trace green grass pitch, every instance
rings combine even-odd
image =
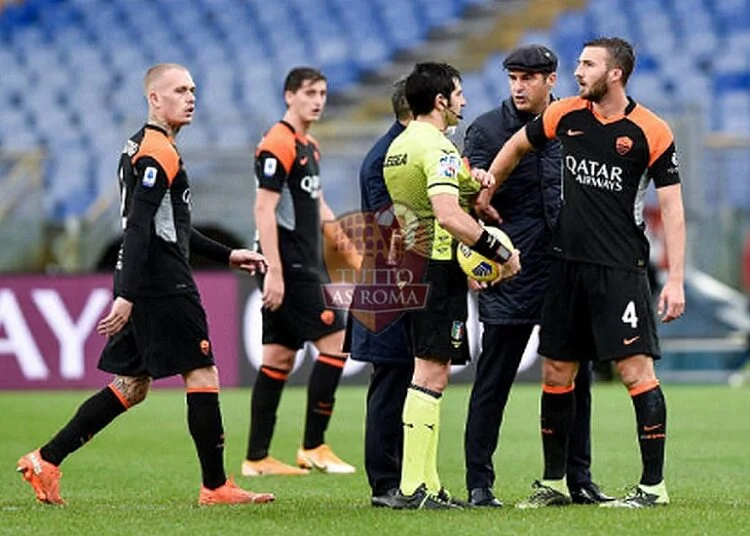
[[[69,504],[63,508],[36,504],[31,489],[14,470],[17,457],[42,444],[66,421],[87,394],[82,392],[0,392],[0,534],[78,535],[83,534],[297,535],[352,534],[361,535],[422,534],[634,534],[750,534],[750,388],[666,385],[665,392],[669,406],[666,478],[672,500],[670,507],[641,511],[616,511],[579,506],[526,512],[514,509],[423,512],[396,512],[370,508],[367,482],[362,468],[364,387],[343,387],[338,392],[336,411],[327,439],[340,456],[358,466],[357,475],[245,478],[238,476],[248,429],[249,390],[223,390],[222,405],[225,420],[227,469],[243,487],[277,493],[277,501],[271,505],[197,508],[199,482],[198,464],[186,426],[184,396],[180,390],[156,389],[145,402],[123,416],[63,464],[62,494]],[[594,476],[606,492],[619,495],[639,478],[639,463],[632,407],[624,387],[598,384],[594,391],[593,438]],[[496,493],[508,506],[525,497],[541,471],[541,450],[538,427],[539,386],[519,385],[513,391],[505,419],[500,448],[495,457],[497,473]],[[448,389],[442,407],[440,470],[444,485],[464,499],[462,435],[469,387],[455,384]],[[301,435],[306,391],[290,387],[284,394],[271,454],[292,464]]]

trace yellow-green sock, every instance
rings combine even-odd
[[[438,447],[439,439],[441,399],[435,399],[436,407],[434,414],[434,425],[431,430],[432,434],[430,441],[429,446],[425,460],[425,482],[429,492],[435,494],[439,492],[442,487],[438,471]]]
[[[568,489],[564,479],[559,479],[551,480],[545,479],[541,481],[542,484],[555,490],[565,495],[569,495]]]
[[[425,466],[431,441],[439,412],[439,400],[425,393],[409,388],[406,397],[403,414],[404,437],[402,470],[400,486],[401,492],[406,495],[411,495],[425,480]]]

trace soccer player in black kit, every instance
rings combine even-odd
[[[482,507],[499,507],[503,505],[493,494],[495,475],[492,457],[497,447],[503,415],[518,368],[535,324],[540,324],[542,304],[550,267],[549,246],[561,207],[561,144],[553,140],[542,149],[528,153],[490,199],[488,190],[479,194],[476,205],[477,213],[488,222],[496,222],[524,255],[524,269],[509,282],[479,290],[479,317],[483,324],[482,351],[477,361],[465,431],[466,482],[471,505]],[[479,116],[466,131],[464,153],[473,167],[487,169],[504,143],[516,132],[542,112],[555,99],[552,95],[558,61],[554,52],[542,45],[531,44],[515,48],[503,61],[512,95],[497,107]],[[594,504],[613,499],[600,491],[591,476],[590,418],[591,414],[591,363],[584,363],[575,379],[576,414],[570,437],[566,479],[573,503]]]
[[[575,413],[574,380],[579,360],[592,356],[599,361],[614,361],[633,401],[642,463],[641,481],[624,497],[600,506],[638,508],[669,504],[669,499],[663,475],[666,429],[666,403],[655,374],[654,361],[661,357],[646,270],[650,252],[642,212],[646,186],[653,179],[664,223],[669,274],[657,302],[663,322],[670,322],[684,313],[684,256],[685,228],[680,179],[672,132],[663,120],[627,96],[625,86],[636,62],[632,47],[625,39],[597,38],[585,44],[575,72],[580,95],[552,103],[541,116],[516,133],[500,150],[489,170],[501,184],[525,153],[557,137],[563,145],[563,205],[558,226],[552,241],[553,264],[542,314],[539,353],[544,356],[541,408],[541,430],[545,464],[543,480],[535,482],[532,496],[516,505],[521,508],[537,508],[571,503],[564,481],[569,435]]]
[[[323,285],[328,282],[322,258],[322,224],[336,219],[323,198],[320,180],[320,153],[317,142],[308,133],[309,126],[320,118],[327,98],[327,80],[321,72],[309,67],[296,67],[289,72],[284,83],[284,96],[287,106],[284,117],[267,132],[256,150],[255,171],[258,186],[256,198],[255,213],[259,248],[268,259],[269,269],[260,279],[263,296],[263,360],[252,391],[250,428],[247,451],[241,470],[244,476],[281,475],[305,475],[313,468],[326,473],[355,473],[355,468],[339,458],[325,442],[325,433],[334,408],[334,397],[347,357],[343,351],[344,325],[343,312],[326,307],[323,297]],[[282,392],[293,366],[295,354],[307,341],[313,341],[319,352],[309,379],[306,417],[303,444],[297,451],[296,468],[268,455],[276,421],[276,415]]]
[[[219,403],[219,379],[212,352],[205,315],[189,264],[189,252],[194,251],[214,260],[252,273],[265,270],[266,263],[262,255],[245,249],[233,250],[206,237],[192,227],[190,211],[190,184],[174,139],[181,128],[191,122],[195,108],[195,85],[187,68],[176,64],[157,64],[149,69],[143,82],[149,109],[148,123],[128,140],[120,159],[121,213],[124,237],[118,256],[114,284],[114,302],[108,315],[99,322],[96,331],[109,337],[99,362],[99,369],[116,374],[112,383],[85,401],[71,420],[47,444],[19,459],[18,470],[32,486],[39,501],[51,504],[64,504],[59,491],[60,463],[123,412],[145,399],[152,378],[162,378],[179,374],[185,379],[188,427],[195,444],[202,471],[199,505],[265,503],[274,500],[273,494],[249,492],[238,487],[224,473],[224,434]]]

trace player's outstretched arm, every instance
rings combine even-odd
[[[206,236],[192,226],[190,238],[190,249],[191,251],[202,255],[220,264],[227,264],[230,255],[231,249],[227,246]]]
[[[518,164],[523,156],[533,149],[526,132],[526,128],[523,128],[518,131],[505,143],[492,162],[488,171],[493,175],[495,179],[494,183],[489,189],[491,194],[503,183]]]
[[[658,312],[662,317],[662,321],[667,323],[683,315],[685,309],[684,278],[685,234],[684,208],[683,207],[681,186],[679,183],[656,189],[657,193],[665,235],[665,241],[668,264],[668,277],[665,285],[661,292],[658,303]]]
[[[267,269],[268,265],[266,258],[261,254],[247,249],[233,249],[229,256],[229,264],[231,268],[242,270],[254,275],[258,271],[261,273],[265,273]]]

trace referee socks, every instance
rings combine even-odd
[[[441,488],[437,470],[437,450],[439,418],[441,399],[441,394],[412,384],[407,391],[403,414],[404,437],[402,471],[400,486],[401,492],[405,495],[412,495],[422,483],[427,484],[429,491],[435,493]]]

